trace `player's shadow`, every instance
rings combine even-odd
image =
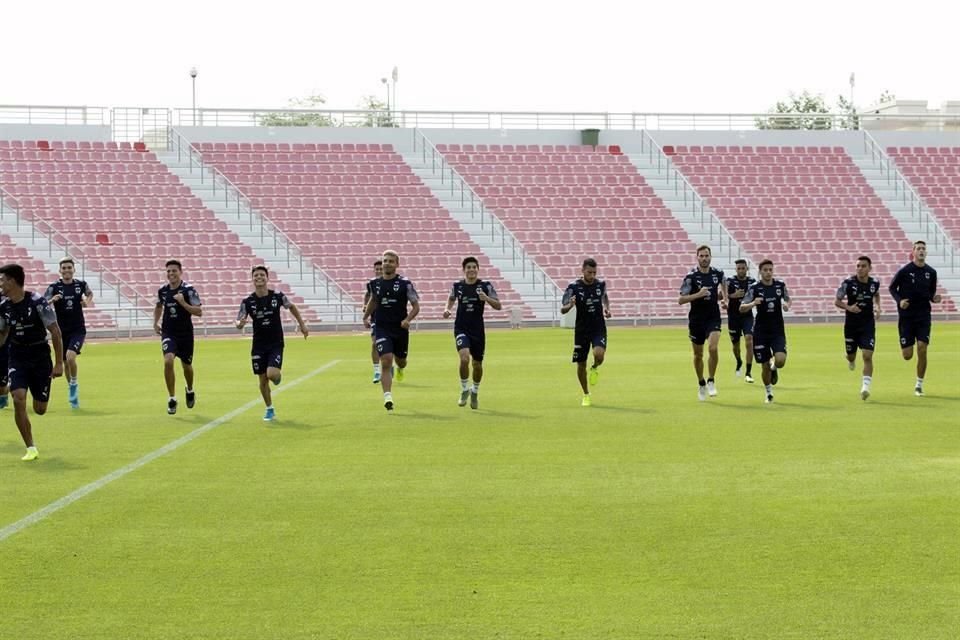
[[[411,420],[426,420],[436,422],[452,422],[460,420],[459,416],[454,416],[443,414],[438,414],[428,413],[416,410],[409,410],[397,411],[394,412],[392,418],[396,419]]]
[[[267,424],[267,430],[281,430],[285,429],[300,430],[309,430],[326,428],[333,425],[325,424],[300,422],[299,420],[278,419]]]
[[[638,407],[628,407],[612,405],[595,405],[590,406],[590,411],[597,412],[625,413],[630,414],[642,414],[647,415],[657,413],[654,409]]]
[[[74,460],[55,456],[52,457],[44,454],[41,449],[40,459],[29,463],[30,467],[34,468],[43,473],[59,473],[65,471],[70,471],[83,470],[89,468],[85,465],[79,464]]]
[[[470,410],[470,415],[476,415],[482,417],[488,417],[508,418],[530,420],[535,420],[540,418],[543,416],[494,410],[489,410],[481,408],[478,410]]]

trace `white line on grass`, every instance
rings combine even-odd
[[[120,468],[96,480],[53,502],[33,513],[15,522],[0,529],[0,542],[55,513],[112,482],[121,478],[135,471],[156,459],[169,453],[190,442],[205,433],[227,422],[262,402],[260,397],[237,408],[127,465]],[[341,360],[334,360],[274,390],[273,395],[283,392],[292,388],[339,363]],[[31,464],[42,464],[42,460]]]

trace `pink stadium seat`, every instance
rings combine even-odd
[[[900,170],[930,207],[937,219],[956,244],[960,245],[960,190],[956,189],[960,182],[960,147],[890,147],[888,152]]]

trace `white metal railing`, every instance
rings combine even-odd
[[[761,124],[768,129],[795,129],[814,120],[818,130],[849,130],[852,122],[850,114],[691,113],[528,112],[496,111],[454,111],[436,110],[394,111],[384,120],[382,112],[362,110],[312,109],[233,109],[205,108],[189,109],[173,108],[173,126],[262,126],[271,119],[282,118],[287,126],[299,123],[315,126],[381,126],[412,128],[524,129],[572,130],[593,128],[611,130],[690,130],[709,131],[758,130]],[[882,127],[885,122],[912,128],[934,129],[960,128],[960,114],[940,115],[913,115],[857,114],[858,128]]]
[[[669,188],[671,184],[675,194],[682,197],[683,207],[689,211],[698,219],[701,227],[708,235],[711,246],[725,252],[733,259],[745,257],[742,248],[725,226],[707,206],[704,200],[680,170],[676,168],[671,159],[645,129],[641,134],[641,153],[646,155],[648,162],[656,168],[657,172],[665,176]]]
[[[532,286],[535,291],[540,291],[542,297],[538,301],[551,301],[558,304],[561,288],[527,253],[522,244],[495,214],[487,209],[483,201],[466,181],[447,161],[443,155],[421,131],[414,129],[413,142],[414,153],[419,153],[424,164],[429,166],[435,177],[439,177],[444,189],[449,188],[449,193],[454,198],[459,197],[460,207],[469,208],[471,219],[479,219],[482,234],[488,234],[491,241],[495,243],[499,240],[501,250],[508,255],[513,265],[520,268],[520,275],[524,283]]]
[[[272,123],[284,126],[326,126],[478,129],[530,129],[559,130],[598,129],[628,131],[655,130],[740,131],[760,129],[794,129],[814,121],[817,130],[847,130],[854,126],[863,129],[886,127],[917,130],[960,130],[960,114],[858,114],[852,119],[850,114],[699,113],[688,112],[668,113],[553,112],[545,111],[474,111],[428,110],[395,111],[343,109],[225,108],[116,107],[0,105],[0,123],[111,125],[116,141],[145,141],[157,148],[166,142],[165,127],[265,126]]]
[[[14,105],[0,105],[0,123],[26,124],[67,125],[110,125],[109,109],[105,107],[75,106]]]
[[[864,151],[869,154],[874,164],[880,168],[881,175],[894,190],[895,195],[909,211],[911,218],[917,221],[934,248],[943,251],[945,258],[949,259],[950,270],[957,270],[957,247],[950,235],[940,224],[923,200],[886,151],[869,132],[863,131]]]
[[[326,303],[333,303],[338,309],[347,306],[359,307],[352,296],[302,252],[293,240],[269,220],[255,210],[246,194],[217,168],[205,161],[200,151],[174,128],[169,127],[169,149],[176,153],[178,162],[186,161],[191,174],[197,169],[202,184],[210,184],[214,200],[218,199],[252,230],[257,233],[261,242],[269,243],[275,256],[277,256],[302,279],[308,280],[312,293],[323,294]]]

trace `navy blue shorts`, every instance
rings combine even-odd
[[[11,352],[9,360],[9,385],[11,390],[22,389],[27,389],[35,401],[48,402],[52,377],[53,364],[48,344],[45,349],[41,347],[31,347],[37,351],[32,355],[19,356]]]
[[[874,350],[876,330],[875,325],[863,326],[850,326],[845,324],[844,329],[845,348],[848,355],[856,353],[857,349],[872,351]]]
[[[768,362],[775,353],[787,353],[787,347],[785,334],[780,333],[778,334],[754,334],[754,346],[753,348],[755,360],[758,363]]]
[[[606,348],[607,344],[607,335],[605,330],[601,332],[590,332],[592,331],[575,332],[575,340],[572,358],[572,363],[577,363],[586,362],[589,354],[592,349],[597,347]]]
[[[284,346],[272,346],[274,347],[254,348],[251,353],[251,360],[253,373],[257,375],[266,374],[268,366],[278,369],[282,369],[283,354]]]
[[[691,342],[696,345],[701,345],[706,342],[710,334],[721,330],[721,320],[719,315],[711,318],[695,319],[690,319],[688,323],[689,335]]]
[[[401,328],[389,329],[377,327],[374,334],[377,351],[380,356],[392,354],[397,358],[404,359],[407,357],[409,344],[409,330]]]
[[[478,335],[455,331],[455,341],[458,352],[463,349],[468,349],[472,359],[478,362],[482,362],[484,357],[485,349],[485,335]]]
[[[192,364],[194,353],[194,339],[193,335],[185,336],[176,336],[168,334],[162,335],[161,344],[162,350],[165,355],[171,353],[176,357],[180,358],[183,363],[188,365]]]
[[[919,317],[906,316],[900,315],[898,323],[898,327],[901,347],[904,348],[912,346],[917,342],[930,343],[931,325],[931,317],[927,315]]]
[[[65,357],[67,351],[74,351],[78,356],[80,353],[85,341],[86,333],[85,329],[79,329],[68,332],[63,332],[62,336],[63,352]]]
[[[737,313],[728,315],[728,331],[732,342],[738,342],[741,336],[751,336],[753,333],[754,317],[752,312],[743,314]]]

